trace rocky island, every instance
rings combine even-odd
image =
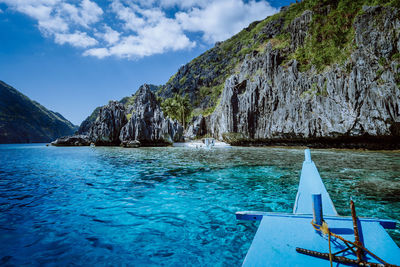
[[[117,101],[110,101],[107,105],[100,108],[96,111],[95,119],[84,121],[78,131],[77,135],[60,138],[53,142],[52,145],[61,146],[76,145],[80,146],[93,144],[98,145],[122,145],[126,147],[149,146],[164,146],[169,145],[175,142],[183,141],[183,128],[181,124],[167,117],[165,117],[161,109],[160,104],[155,95],[151,90],[149,85],[145,84],[124,104]]]
[[[397,1],[384,1],[373,6],[369,1],[359,1],[349,6],[347,1],[303,1],[283,8],[281,12],[263,20],[254,22],[235,36],[215,46],[179,69],[166,84],[158,87],[146,85],[141,86],[136,94],[119,102],[115,101],[97,109],[83,122],[76,135],[55,140],[52,145],[95,145],[153,146],[166,145],[179,141],[207,136],[236,145],[306,145],[312,147],[340,147],[382,149],[400,149],[400,7]],[[187,97],[190,114],[180,112],[178,116],[163,104],[176,97]]]

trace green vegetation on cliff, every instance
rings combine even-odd
[[[136,97],[136,93],[132,95],[122,98],[119,102],[123,104],[124,104],[125,108],[126,107],[130,105],[133,105],[135,101]],[[147,84],[152,92],[156,93],[158,89],[159,91],[160,86],[155,85],[151,84]]]
[[[100,109],[104,106],[98,106],[91,114],[91,115],[86,118],[81,124],[78,131],[78,134],[87,134],[90,128],[95,121],[98,115],[99,115]],[[118,102],[122,103],[125,107],[127,107],[134,104],[136,98],[137,92],[135,94],[123,98]],[[147,84],[152,92],[155,92],[161,87],[156,85],[151,84]],[[130,116],[127,116],[128,121],[130,119],[131,113]]]
[[[161,107],[164,114],[172,119],[178,120],[183,126],[185,129],[186,125],[186,124],[189,120],[191,115],[192,110],[191,105],[189,99],[187,95],[183,97],[178,94],[175,94],[172,98],[168,98],[161,102]]]
[[[344,63],[355,47],[355,37],[353,24],[356,17],[362,13],[362,7],[380,5],[399,6],[399,2],[392,0],[386,1],[380,0],[376,1],[372,0],[342,0],[338,1],[328,0],[319,1],[315,0],[301,2],[297,6],[297,14],[306,10],[311,10],[313,13],[307,38],[302,46],[298,47],[296,51],[288,56],[299,61],[301,71],[308,71],[314,65],[318,71],[323,71],[325,67],[329,66],[335,63]]]
[[[293,59],[297,59],[301,71],[309,71],[313,65],[316,71],[321,72],[326,68],[336,63],[342,64],[355,48],[353,23],[358,15],[362,14],[364,6],[372,6],[379,5],[400,8],[400,1],[396,0],[305,0],[283,8],[280,12],[261,21],[255,21],[246,28],[226,41],[218,43],[212,48],[179,69],[177,73],[173,75],[165,85],[160,87],[157,93],[161,98],[170,98],[175,94],[188,95],[192,104],[199,114],[208,115],[216,106],[226,79],[232,74],[238,72],[238,68],[247,54],[263,52],[268,42],[275,49],[281,50],[283,57],[280,64],[285,64]],[[301,43],[293,43],[294,35],[299,34],[292,24],[295,19],[300,17],[309,10],[311,17],[307,33]]]

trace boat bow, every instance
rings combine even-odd
[[[236,213],[236,218],[243,220],[259,220],[260,224],[242,266],[329,266],[329,260],[299,253],[295,250],[302,247],[303,251],[328,252],[329,245],[326,236],[315,230],[311,223],[313,219],[313,195],[320,195],[324,222],[328,224],[331,232],[348,240],[354,241],[353,217],[339,216],[314,163],[311,159],[310,151],[306,149],[297,195],[292,214],[288,213],[278,213],[245,211]],[[400,249],[384,229],[394,229],[397,221],[368,218],[357,218],[359,234],[364,246],[382,259],[392,264],[400,265]],[[346,244],[333,239],[332,246],[332,253],[336,253],[337,258],[344,257],[351,260],[357,260],[357,256],[346,250]],[[369,255],[364,255],[367,262],[381,263]],[[347,266],[342,263],[335,262],[335,266]]]

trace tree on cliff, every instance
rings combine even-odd
[[[192,108],[190,101],[187,95],[183,97],[178,94],[174,94],[173,98],[168,98],[164,100],[161,104],[162,109],[165,114],[166,115],[172,119],[175,119],[179,121],[183,126],[185,129],[187,121],[189,120]]]

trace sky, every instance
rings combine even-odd
[[[160,85],[165,83],[180,67],[214,46],[215,42],[225,40],[249,25],[253,21],[263,19],[279,11],[280,7],[290,4],[293,0],[275,1],[255,0],[25,0],[0,0],[0,79],[47,108],[60,113],[74,124],[79,125],[98,106],[107,104],[109,100],[119,100],[123,97],[131,95],[144,83]]]

